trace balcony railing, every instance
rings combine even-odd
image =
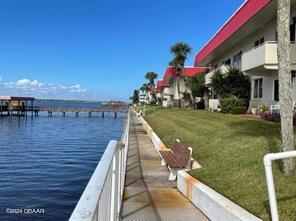
[[[72,221],[105,221],[110,220],[115,221],[119,220],[119,214],[121,205],[124,186],[126,165],[127,153],[129,137],[129,127],[130,115],[128,114],[121,142],[114,141],[110,141],[100,161],[74,210],[69,220]]]
[[[277,42],[275,41],[267,41],[265,43],[246,52],[242,55],[242,71],[247,72],[245,71],[250,71],[258,69],[262,70],[266,70],[270,69],[273,70],[277,70],[278,68],[277,47]],[[291,42],[290,47],[290,55],[291,65],[292,69],[294,67],[292,65],[296,64],[296,44],[293,42]]]

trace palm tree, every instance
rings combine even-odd
[[[146,90],[143,84],[140,88],[140,90],[142,93],[143,95]]]
[[[183,42],[179,42],[172,46],[170,50],[174,57],[170,63],[168,64],[173,67],[176,73],[176,79],[178,98],[178,107],[182,106],[181,105],[180,94],[180,76],[183,74],[184,70],[185,61],[187,60],[188,56],[191,52],[192,48],[187,44]]]
[[[145,96],[147,96],[147,94],[150,90],[150,88],[148,84],[144,83],[142,86],[143,90],[144,88]]]
[[[145,77],[149,82],[152,88],[153,87],[155,86],[154,81],[158,76],[158,74],[154,72],[147,72],[145,76]]]
[[[278,60],[279,89],[281,123],[281,136],[282,142],[281,146],[283,151],[289,151],[294,150],[293,118],[292,90],[291,74],[290,67],[290,31],[289,27],[290,19],[290,0],[277,0],[277,21],[278,43]],[[292,175],[294,171],[295,167],[295,163],[292,158],[283,160],[283,171],[285,175]]]

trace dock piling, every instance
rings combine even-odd
[[[66,113],[67,112],[62,112],[62,116],[65,117]]]
[[[91,112],[88,112],[88,117],[91,117]]]
[[[102,118],[104,118],[104,110],[102,113]]]
[[[75,116],[78,117],[79,116],[79,112],[75,112]]]

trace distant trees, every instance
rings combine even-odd
[[[180,76],[183,74],[184,70],[185,61],[187,60],[189,54],[191,53],[192,49],[189,45],[183,42],[179,42],[172,46],[170,50],[174,57],[173,58],[169,63],[169,65],[173,67],[176,73],[176,80],[178,99],[178,107],[182,106],[181,105],[180,94]]]
[[[144,83],[141,88],[141,91],[142,89],[145,95],[146,97],[147,95],[147,94],[150,90],[150,86],[148,84]]]
[[[133,104],[138,104],[139,102],[139,91],[138,90],[134,90],[133,96],[131,98]]]
[[[158,76],[158,74],[154,72],[148,72],[145,74],[145,78],[149,81],[151,87],[153,88],[155,85],[154,80],[155,82],[155,80]]]

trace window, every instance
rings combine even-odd
[[[260,39],[255,41],[255,47],[257,47],[262,44],[264,43],[264,37],[260,38]]]
[[[231,59],[229,59],[231,58],[227,59],[224,61],[223,62],[224,65],[231,65]]]
[[[263,79],[261,78],[259,79],[255,79],[254,82],[254,91],[253,98],[262,98],[263,92]]]
[[[216,92],[211,88],[210,91],[210,97],[209,95],[210,99],[217,99],[218,97]]]
[[[273,100],[278,101],[279,101],[279,88],[278,79],[274,80],[274,93]]]
[[[238,68],[236,69],[241,69],[241,58],[242,52],[240,52],[234,56],[233,59],[233,67]]]
[[[294,23],[290,25],[290,41],[294,42],[295,40],[295,21]]]

